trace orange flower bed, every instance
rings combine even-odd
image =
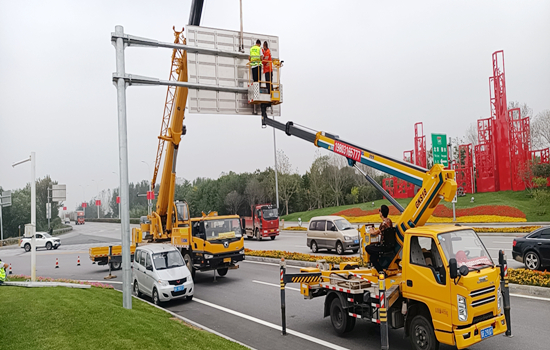
[[[477,216],[483,215],[488,216],[500,216],[514,218],[526,219],[526,215],[520,210],[513,207],[501,205],[493,206],[484,205],[471,208],[456,209],[456,217]],[[378,209],[368,210],[368,211],[357,208],[351,208],[332,214],[335,215],[350,217],[362,217],[372,215],[378,215]],[[453,211],[440,203],[433,212],[433,217],[448,218],[453,218]],[[390,206],[390,211],[389,215],[400,215],[399,211],[394,206]],[[526,220],[517,220],[521,222]]]

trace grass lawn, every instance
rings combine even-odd
[[[0,286],[0,317],[2,328],[0,335],[0,346],[1,350],[30,349],[209,349],[246,349],[239,345],[205,331],[193,329],[179,321],[172,319],[171,315],[142,301],[133,299],[132,311],[122,308],[122,293],[109,289],[93,288],[87,289],[75,289],[58,287],[32,288]]]
[[[505,191],[501,192],[496,192],[469,194],[463,197],[459,197],[456,208],[468,208],[483,205],[506,205],[517,208],[526,214],[526,218],[528,222],[550,222],[550,209],[546,211],[548,212],[544,215],[537,215],[534,209],[537,205],[532,197],[525,191],[518,192],[510,191]],[[309,221],[313,216],[330,215],[343,210],[357,207],[365,210],[369,210],[380,207],[383,204],[390,205],[389,201],[385,200],[376,200],[373,207],[372,202],[319,209],[305,212],[298,212],[280,217],[287,221],[297,221],[299,217],[303,221]],[[396,199],[405,208],[411,199]],[[439,203],[451,208],[453,203],[443,201]],[[469,202],[472,196],[474,197],[474,203]],[[550,208],[550,203],[547,204]]]

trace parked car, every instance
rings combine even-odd
[[[134,294],[139,297],[144,294],[152,298],[154,303],[158,305],[165,301],[183,298],[190,300],[193,298],[194,290],[194,283],[190,272],[186,265],[180,252],[177,248],[166,244],[151,244],[136,248],[133,265],[133,284]]]
[[[345,218],[338,216],[320,216],[318,217],[313,217],[310,221],[307,233],[307,244],[313,252],[317,252],[320,249],[327,249],[328,251],[335,249],[339,255],[343,254],[346,250],[352,250],[355,254],[359,249],[359,231],[350,224]]]
[[[59,238],[53,237],[49,234],[45,232],[35,232],[36,240],[36,248],[45,248],[49,250],[53,249],[57,249],[61,244]],[[31,237],[23,237],[20,242],[20,247],[25,249],[26,253],[27,252],[31,251]]]
[[[525,264],[526,269],[537,270],[545,266],[550,266],[550,226],[543,227],[532,232],[523,237],[514,239],[513,243],[512,254],[513,258],[518,261]]]

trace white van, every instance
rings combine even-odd
[[[338,254],[341,255],[347,250],[352,250],[353,253],[357,253],[360,247],[359,240],[359,231],[350,224],[345,218],[338,216],[320,216],[318,217],[313,217],[310,221],[307,233],[307,244],[314,253],[323,248],[329,251],[335,249]]]
[[[158,305],[162,302],[179,298],[185,298],[190,301],[193,297],[194,291],[194,283],[191,275],[183,259],[179,250],[174,247],[167,244],[152,244],[137,247],[134,255],[133,272],[133,286],[134,294],[139,297],[143,294],[150,296],[155,304]]]

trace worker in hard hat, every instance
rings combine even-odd
[[[260,45],[261,45],[260,39],[256,40],[256,44],[250,48],[250,53],[249,57],[253,80],[254,82],[258,82],[260,77],[261,77],[261,71],[262,57]]]
[[[265,76],[266,86],[268,94],[269,93],[271,93],[272,88],[272,84],[271,84],[273,76],[272,75],[272,58],[270,49],[269,49],[267,41],[265,41],[264,40],[262,53],[263,55],[262,61],[263,65],[263,69]]]

